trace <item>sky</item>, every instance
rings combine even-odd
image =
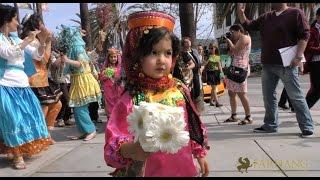
[[[81,12],[80,11],[79,3],[48,3],[48,11],[43,13],[44,22],[47,28],[56,34],[60,31],[55,27],[62,25],[60,24],[69,25],[79,25],[79,24],[70,20],[71,19],[81,20],[80,19],[76,14]],[[207,31],[207,33],[203,33],[203,35],[201,36],[196,37],[205,39],[209,37],[207,36],[209,35],[211,39],[213,35],[214,37],[213,32],[209,34],[211,28],[207,26],[208,24],[207,19],[202,18],[204,19],[198,23],[198,29],[197,33],[199,33],[203,31]],[[19,14],[20,12],[20,21],[22,20],[24,16],[28,13],[32,14],[33,10],[20,9]],[[182,36],[180,34],[180,23],[178,19],[176,21],[176,27],[174,32],[178,37]],[[3,4],[8,4],[13,6],[13,3],[5,3]],[[93,6],[89,3],[89,9]],[[210,16],[212,14],[208,12],[206,14]]]
[[[69,25],[80,25],[75,22],[74,22],[69,19],[73,19],[80,20],[76,14],[80,12],[79,7],[79,3],[48,3],[48,11],[44,12],[43,13],[44,22],[47,28],[54,32],[54,33],[58,33],[59,31],[56,27],[62,25],[60,24]],[[20,16],[20,22],[27,13],[33,14],[33,10],[21,9],[19,10]],[[13,3],[7,3],[5,4],[13,5]]]

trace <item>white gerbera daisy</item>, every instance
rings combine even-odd
[[[146,131],[146,138],[145,142],[142,142],[142,148],[146,147],[155,146],[153,149],[155,149],[159,150],[163,152],[171,153],[175,153],[179,151],[180,149],[188,144],[189,140],[189,133],[186,131],[184,129],[186,125],[183,118],[177,119],[175,119],[173,115],[161,113],[161,117],[153,119],[152,125],[148,126],[148,128]]]
[[[145,129],[144,128],[144,121],[143,113],[140,111],[139,106],[133,106],[133,110],[132,113],[129,114],[128,117],[127,116],[129,126],[128,127],[128,131],[134,135],[134,142],[137,142],[139,137],[140,136],[138,135],[143,133]]]
[[[180,117],[184,115],[184,111],[183,108],[179,107],[175,107],[164,105],[165,104],[155,103],[141,102],[140,105],[140,107],[150,114],[147,115],[151,115],[155,114],[155,116],[159,116],[158,112],[159,113],[161,113],[165,112],[165,113],[173,115],[177,119],[182,118]]]
[[[128,117],[128,121],[129,125],[128,130],[129,132],[133,133],[135,142],[139,141],[142,148],[147,152],[153,152],[160,151],[170,153],[175,153],[179,151],[182,147],[187,145],[189,141],[189,133],[185,129],[186,124],[184,120],[184,111],[182,107],[172,107],[157,103],[153,103],[141,102],[139,106],[134,106],[132,113]]]

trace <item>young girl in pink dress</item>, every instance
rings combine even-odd
[[[123,62],[126,74],[126,80],[125,91],[114,108],[106,126],[105,137],[104,157],[107,165],[117,169],[110,175],[117,176],[199,176],[195,158],[199,164],[202,176],[208,176],[209,170],[208,164],[205,157],[209,148],[207,142],[206,129],[201,121],[198,113],[191,99],[189,90],[183,83],[176,79],[174,79],[170,73],[173,69],[180,47],[180,43],[177,37],[172,33],[174,26],[174,18],[170,15],[159,12],[144,11],[131,14],[128,18],[129,32],[127,36],[123,54]],[[160,103],[168,106],[181,107],[184,109],[184,118],[186,124],[185,130],[189,132],[190,139],[186,146],[182,147],[178,152],[171,154],[159,151],[155,152],[145,152],[142,148],[139,142],[134,143],[134,136],[128,130],[128,124],[127,120],[128,116],[132,111],[134,105],[138,105],[143,101],[154,103]]]
[[[105,106],[105,110],[108,118],[110,115],[114,106],[119,99],[124,89],[120,81],[121,75],[121,57],[117,50],[115,48],[111,48],[109,49],[108,50],[108,54],[102,70],[101,69],[100,77],[101,85],[103,86],[104,94]]]

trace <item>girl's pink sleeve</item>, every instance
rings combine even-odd
[[[99,77],[100,81],[104,83],[108,78],[105,76],[105,70],[101,70],[99,74]]]
[[[200,157],[205,157],[207,155],[207,151],[211,148],[208,145],[207,128],[202,124],[201,123],[201,127],[203,131],[204,137],[204,144],[206,145],[202,146],[194,141],[192,139],[191,142],[192,153],[195,158]]]
[[[132,160],[127,158],[123,158],[120,152],[120,148],[123,143],[129,142],[133,142],[133,136],[128,132],[127,127],[128,127],[127,118],[128,114],[132,111],[132,101],[128,94],[125,94],[121,97],[120,101],[116,104],[106,125],[105,132],[104,158],[107,165],[116,168],[123,168]]]

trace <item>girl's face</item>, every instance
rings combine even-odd
[[[171,39],[169,35],[165,35],[157,44],[154,45],[151,53],[143,58],[142,61],[142,70],[144,74],[152,78],[157,79],[161,78],[168,75],[170,71],[172,64],[172,51],[173,53],[172,47],[172,43]]]
[[[13,32],[17,31],[17,26],[18,28],[19,23],[17,19],[17,15],[15,15],[12,19],[7,25],[8,29],[9,32]]]
[[[112,64],[116,64],[117,62],[117,55],[115,54],[110,54],[109,57],[109,62]]]
[[[214,55],[216,50],[217,49],[213,46],[211,47],[209,47],[210,53],[212,55]]]

